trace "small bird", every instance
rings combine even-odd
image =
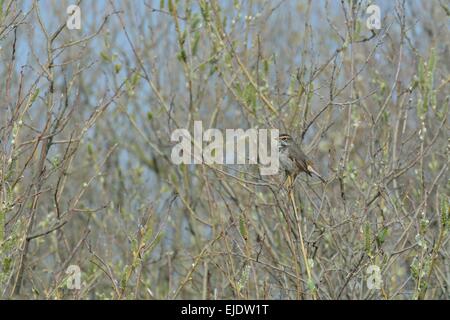
[[[313,168],[313,163],[306,155],[302,150],[299,145],[297,145],[289,134],[284,133],[279,135],[278,139],[279,153],[279,157],[281,168],[287,173],[286,179],[290,177],[291,179],[291,187],[296,177],[300,172],[304,172],[311,176],[313,174],[318,177],[321,181],[325,183],[325,179]]]

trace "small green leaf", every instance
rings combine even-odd
[[[200,2],[200,8],[202,16],[205,22],[208,22],[209,20],[209,11],[210,9],[207,1],[203,2]]]
[[[364,227],[364,234],[365,248],[366,252],[370,257],[371,255],[371,233],[370,224],[368,223],[366,223]]]
[[[196,32],[194,35],[194,40],[192,50],[192,54],[195,55],[196,55],[198,47],[200,36],[200,32]]]
[[[197,14],[195,14],[192,20],[191,27],[192,31],[193,30],[197,29],[198,26],[201,21],[201,19],[199,15]]]
[[[123,291],[126,287],[127,283],[128,275],[131,271],[131,267],[130,265],[126,265],[122,273],[122,274],[120,282],[120,287]]]
[[[93,155],[93,147],[92,143],[88,143],[87,147],[88,155],[91,156]]]
[[[106,62],[111,62],[112,60],[110,56],[106,53],[103,50],[100,54],[101,58]]]
[[[159,233],[157,237],[155,239],[151,244],[147,251],[147,252],[151,252],[153,249],[155,247],[160,243],[164,235],[164,233],[160,232],[162,233]]]
[[[5,257],[2,263],[2,272],[6,274],[7,273],[10,271],[12,260],[10,257],[6,257],[6,259]]]
[[[244,98],[247,105],[251,106],[254,111],[256,110],[257,101],[256,96],[256,91],[253,86],[253,85],[249,83],[245,88],[243,94],[243,98]]]
[[[378,233],[377,238],[377,242],[378,246],[381,246],[385,241],[386,237],[388,233],[388,229],[387,227],[383,227]]]
[[[269,72],[269,63],[267,59],[266,58],[263,62],[263,68],[265,76],[267,77]]]
[[[431,48],[431,52],[430,57],[428,62],[429,70],[429,71],[433,73],[434,70],[436,65],[436,55],[435,48]]]
[[[34,104],[34,102],[39,94],[40,91],[39,88],[38,89],[37,88],[30,99],[30,106],[33,102]]]
[[[131,79],[131,84],[133,87],[136,86],[140,78],[140,76],[137,72],[135,73],[134,73]]]
[[[3,6],[4,0],[0,0],[0,18],[2,18],[3,14]]]
[[[178,60],[183,62],[186,63],[187,59],[186,53],[184,49],[183,49],[178,53],[177,58]]]
[[[137,252],[139,248],[138,247],[138,242],[136,238],[133,238],[131,241],[131,249],[133,253],[136,253]]]
[[[240,227],[240,232],[242,236],[245,239],[243,240],[247,240],[248,238],[248,234],[247,229],[245,225],[245,221],[243,217],[241,216],[239,221]]]
[[[361,23],[358,19],[356,22],[355,32],[358,36],[360,34],[361,30]]]
[[[0,211],[0,245],[1,245],[4,239],[5,235],[5,228],[4,230],[5,224],[5,219],[6,211],[2,209]]]
[[[153,230],[151,226],[148,226],[146,231],[145,232],[143,239],[144,244],[145,243],[148,242],[151,238],[153,234]]]
[[[440,209],[441,213],[441,224],[443,229],[445,230],[445,229],[450,227],[450,212],[449,199],[445,197],[443,197],[442,196]]]
[[[314,291],[315,289],[315,284],[313,280],[314,279],[308,279],[307,283],[308,287],[308,288],[310,291]]]
[[[418,73],[419,87],[422,89],[424,85],[424,70],[423,61],[421,58],[418,64]]]

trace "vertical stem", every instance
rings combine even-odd
[[[313,281],[311,272],[310,267],[308,261],[306,248],[304,244],[303,235],[299,217],[295,200],[293,193],[293,181],[292,182],[291,186],[289,190],[289,197],[291,201],[294,210],[295,218],[296,216],[297,225],[300,241],[300,245],[304,262],[307,275],[308,279],[308,288]],[[315,289],[313,289],[312,292],[312,298],[315,299],[317,298]],[[293,180],[293,179],[290,177],[288,178]]]

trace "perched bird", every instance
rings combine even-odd
[[[291,177],[291,187],[296,177],[300,172],[304,172],[311,176],[314,174],[316,176],[323,182],[326,183],[323,177],[313,168],[313,163],[306,155],[302,150],[299,145],[296,144],[290,135],[285,133],[279,135],[278,139],[279,155],[280,164],[281,168],[285,171],[286,175],[286,179]]]

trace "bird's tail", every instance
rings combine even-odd
[[[309,172],[314,174],[315,175],[324,183],[326,183],[325,179],[310,165],[308,165],[307,168]]]

